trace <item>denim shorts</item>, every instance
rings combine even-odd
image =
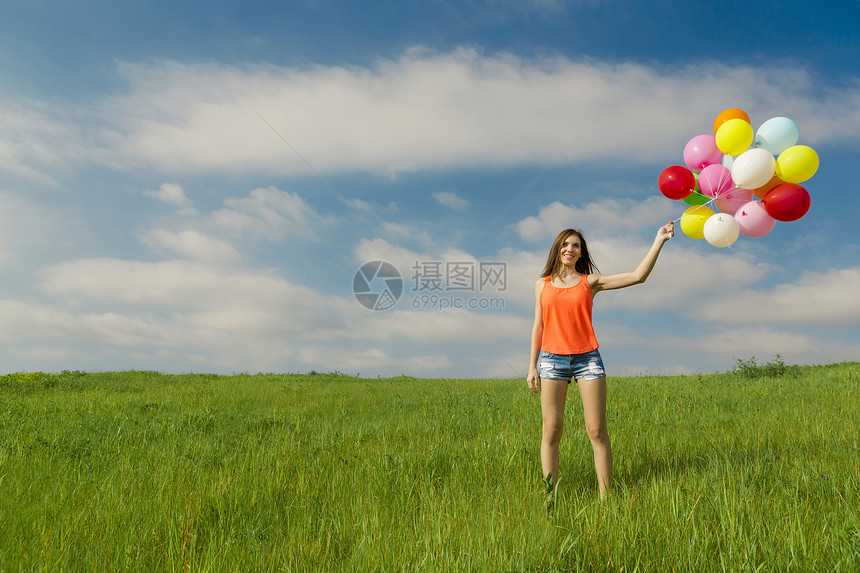
[[[538,361],[539,377],[547,379],[561,379],[570,381],[572,379],[592,380],[605,376],[604,366],[599,351],[595,350],[581,354],[563,355],[548,353],[541,350]]]

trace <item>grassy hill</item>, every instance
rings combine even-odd
[[[525,380],[363,379],[334,374],[282,375],[164,375],[154,372],[22,374],[0,375],[0,571],[157,570],[248,571],[857,571],[860,565],[860,363],[799,367],[749,361],[724,374],[609,379],[608,418],[615,460],[614,495],[598,502],[593,462],[577,394],[570,392],[562,447],[560,500],[551,518],[543,507],[539,458],[540,412],[538,398],[526,389]]]

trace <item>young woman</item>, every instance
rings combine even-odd
[[[565,403],[571,378],[577,381],[583,405],[586,430],[592,445],[600,496],[604,497],[611,487],[612,471],[612,453],[606,421],[606,378],[591,320],[593,297],[600,291],[618,289],[645,282],[653,268],[665,242],[674,235],[674,222],[660,228],[649,251],[634,271],[612,275],[597,274],[581,232],[571,229],[563,230],[556,238],[550,250],[544,271],[535,285],[535,318],[531,338],[531,347],[527,383],[532,392],[540,394],[543,423],[541,462],[547,489],[547,504],[551,505],[559,475],[559,445],[562,434]]]

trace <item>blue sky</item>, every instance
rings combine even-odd
[[[758,239],[742,237],[727,250],[679,235],[668,244],[647,284],[596,297],[595,327],[610,374],[705,372],[730,369],[739,357],[813,365],[860,357],[860,240],[855,168],[860,162],[860,92],[857,2],[626,2],[485,0],[460,2],[185,2],[5,2],[0,35],[0,371],[153,369],[168,372],[340,371],[365,376],[525,377],[535,284],[554,236],[569,225],[583,230],[603,273],[631,270],[644,255],[658,226],[679,216],[686,205],[662,197],[655,184],[661,169],[682,162],[683,145],[695,135],[709,133],[716,114],[731,106],[746,110],[754,128],[773,116],[790,116],[800,127],[800,142],[818,150],[822,166],[805,185],[813,199],[809,214]],[[392,263],[402,276],[403,293],[392,307],[372,312],[357,302],[352,290],[358,268],[372,260]],[[470,286],[464,277],[501,264],[505,280]],[[443,269],[438,290],[430,290],[432,269]],[[369,286],[380,292],[387,283],[377,278]]]

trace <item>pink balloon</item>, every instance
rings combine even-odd
[[[732,187],[727,191],[721,194],[716,198],[715,203],[716,207],[721,211],[725,213],[734,215],[740,207],[749,202],[754,200],[753,191],[736,187]]]
[[[699,186],[702,193],[711,197],[717,197],[724,193],[734,186],[730,170],[720,164],[711,164],[702,169],[698,179]]]
[[[775,224],[775,220],[767,213],[761,201],[750,201],[739,208],[735,214],[735,218],[738,222],[741,233],[749,237],[760,237],[771,231]]]
[[[720,163],[723,158],[723,154],[716,145],[715,136],[704,134],[693,137],[686,145],[683,154],[685,163],[690,170],[698,172],[708,165]]]

